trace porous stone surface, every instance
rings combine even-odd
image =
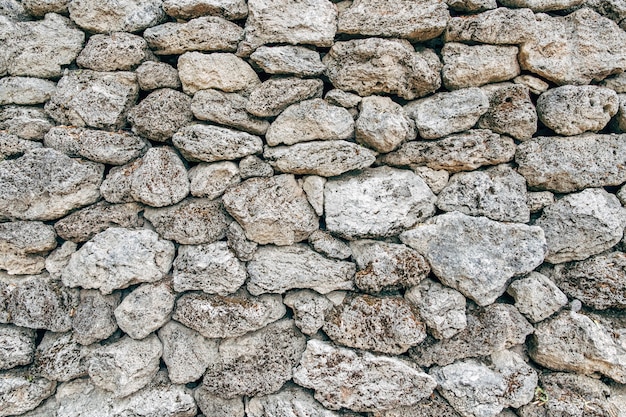
[[[32,369],[39,375],[54,381],[66,381],[87,375],[86,361],[88,356],[93,349],[87,346],[83,346],[75,341],[73,334],[69,332],[63,333],[46,332],[36,350],[34,363]]]
[[[120,3],[114,0],[97,1],[91,0],[79,0],[77,1],[71,1],[68,8],[70,17],[77,25],[86,30],[98,33],[108,33],[118,31],[135,33],[157,24],[165,17],[160,0],[133,0],[128,2]]]
[[[253,398],[247,403],[246,408],[247,415],[251,417],[260,417],[284,415],[291,415],[314,416],[318,415],[326,417],[338,417],[340,414],[327,410],[318,402],[314,398],[312,394],[305,390],[296,386],[289,386],[276,393],[263,396],[257,396]]]
[[[45,268],[45,255],[57,247],[56,235],[52,227],[41,222],[33,221],[15,221],[13,222],[0,223],[0,269],[6,270],[8,274],[14,275],[31,274],[38,274]]]
[[[15,135],[8,133],[0,133],[0,161],[21,156],[32,149],[41,148],[42,144],[34,141],[22,139]]]
[[[413,121],[402,107],[387,97],[371,96],[363,99],[360,103],[360,113],[355,125],[355,137],[358,142],[379,152],[386,153],[395,149],[403,142],[415,139],[416,135],[415,125]]]
[[[325,322],[326,314],[330,312],[334,305],[331,300],[315,291],[306,290],[297,290],[289,291],[285,296],[283,300],[286,306],[290,307],[293,311],[295,324],[299,328],[301,332],[307,335],[314,335],[321,329]]]
[[[314,76],[322,74],[325,70],[325,66],[321,61],[319,53],[303,46],[287,45],[270,47],[266,46],[262,46],[255,50],[250,56],[250,60],[260,67],[265,72],[271,74],[292,74],[298,76]]]
[[[29,374],[27,370],[17,370],[0,373],[0,403],[1,407],[0,416],[5,416],[20,415],[37,407],[40,403],[53,394],[56,386],[56,382],[40,377],[34,377]]]
[[[44,103],[49,99],[56,89],[56,85],[54,82],[37,78],[27,77],[5,77],[0,80],[0,105],[16,104],[21,105],[30,105]]]
[[[527,276],[514,281],[508,287],[507,292],[514,298],[516,308],[523,314],[533,323],[539,322],[547,318],[559,310],[567,304],[568,298],[551,279],[542,274],[536,272],[532,272]]]
[[[120,294],[103,295],[99,290],[80,290],[79,303],[74,312],[72,323],[72,329],[75,341],[83,345],[88,345],[106,339],[114,333],[118,328],[114,313],[115,308],[120,304]]]
[[[191,19],[207,15],[222,16],[227,19],[234,20],[245,18],[248,13],[248,9],[244,0],[165,0],[162,4],[163,9],[167,15],[179,19]]]
[[[239,167],[234,162],[226,161],[213,163],[201,163],[192,168],[188,171],[190,183],[190,194],[196,197],[203,197],[212,200],[221,196],[231,185],[235,185],[241,181]]]
[[[12,325],[0,324],[0,369],[5,370],[29,364],[33,361],[35,349],[35,330]]]
[[[248,113],[247,108],[250,98],[237,93],[228,93],[213,89],[207,89],[196,92],[191,103],[191,110],[196,119],[209,121],[238,129],[257,135],[261,135],[265,134],[269,126],[269,122]]]
[[[121,330],[134,339],[142,339],[158,329],[170,320],[172,311],[174,307],[175,295],[171,287],[171,283],[165,281],[152,284],[142,284],[127,295],[117,307],[114,312],[116,321]]]
[[[477,14],[469,16],[455,17],[448,22],[445,33],[445,40],[448,42],[473,42],[497,45],[516,44],[520,44],[532,37],[532,33],[535,28],[535,16],[530,9],[510,9],[503,7]]]
[[[268,117],[277,116],[292,104],[305,100],[322,97],[323,83],[321,79],[303,79],[295,77],[280,77],[278,78],[272,78],[255,87],[250,93],[249,99],[245,107],[248,112],[259,117]],[[326,109],[312,109],[309,111],[316,111],[322,112]],[[301,111],[305,116],[307,111]],[[310,119],[316,119],[311,114]],[[332,116],[325,116],[332,120]]]
[[[488,91],[489,97],[489,109],[482,116],[478,123],[478,127],[491,130],[497,133],[508,135],[520,141],[530,140],[537,131],[538,125],[538,117],[537,112],[529,94],[529,89],[522,85],[515,84],[513,85],[503,85],[499,86],[493,91]]]
[[[230,399],[224,399],[212,393],[205,387],[202,385],[194,390],[194,397],[200,410],[207,415],[218,417],[245,417],[245,412],[243,397],[237,397]]]
[[[530,272],[543,262],[547,247],[544,231],[540,227],[496,222],[483,217],[473,217],[457,212],[453,212],[437,216],[401,234],[401,240],[425,256],[429,262],[433,272],[443,283],[456,289],[482,306],[493,303],[505,290],[511,277]],[[488,265],[481,262],[483,258],[491,259]]]
[[[140,89],[146,91],[150,91],[162,88],[169,88],[176,89],[182,87],[178,75],[178,71],[170,65],[162,62],[146,61],[139,66],[135,71]]]
[[[213,88],[228,92],[232,92],[249,89],[260,83],[259,77],[257,75],[247,62],[231,53],[223,53],[219,52],[207,54],[196,52],[188,52],[180,56],[178,63],[179,78],[181,80],[183,91],[188,94],[193,94],[200,90]]]
[[[260,137],[236,130],[213,125],[196,124],[192,124],[179,130],[174,135],[172,139],[174,145],[188,161],[197,161],[212,162],[226,160],[233,160],[261,152],[263,143]]]
[[[314,250],[330,258],[339,259],[348,259],[352,254],[350,247],[345,242],[340,239],[336,238],[327,232],[319,230],[309,236],[308,242]]]
[[[144,61],[151,57],[147,43],[142,37],[123,32],[116,32],[109,35],[95,35],[90,37],[85,47],[76,59],[77,64],[81,67],[91,69],[97,71],[117,71],[121,70],[125,71],[132,70]]]
[[[132,126],[133,132],[139,135],[158,142],[163,142],[169,139],[181,128],[190,123],[193,117],[191,109],[191,99],[186,95],[170,88],[163,88],[155,91],[151,93],[129,112],[128,119]]]
[[[0,129],[8,131],[7,133],[15,135],[22,139],[33,141],[41,141],[48,130],[53,126],[54,122],[43,109],[36,107],[14,106],[11,105],[0,108]]]

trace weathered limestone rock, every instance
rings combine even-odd
[[[255,177],[271,177],[274,175],[274,171],[271,165],[265,161],[254,155],[249,155],[240,160],[238,165],[241,178],[244,179]]]
[[[405,245],[369,240],[357,240],[349,243],[352,255],[359,269],[355,276],[355,285],[363,291],[375,294],[384,291],[389,291],[412,287],[428,276],[430,268],[425,259],[418,253]]]
[[[243,229],[236,221],[232,221],[229,226],[226,233],[228,247],[234,251],[238,259],[242,261],[251,261],[258,246],[258,244],[247,239],[245,235],[245,231]]]
[[[626,181],[626,135],[613,135],[585,134],[580,136],[570,137],[537,137],[518,146],[515,161],[518,165],[518,172],[526,178],[528,186],[537,189],[545,189],[561,193],[576,191],[589,187],[594,187],[618,185]]]
[[[119,167],[113,167],[109,172],[101,185],[100,190],[102,196],[108,203],[124,203],[133,202],[134,200],[131,194],[131,186],[134,174],[137,168],[141,165],[142,160],[140,159]]]
[[[177,301],[173,318],[186,326],[195,330],[207,338],[227,338],[238,337],[250,332],[260,329],[284,316],[286,310],[280,295],[262,295],[258,297],[250,296],[244,289],[231,295],[211,295],[199,293],[187,293],[180,297]]]
[[[266,147],[263,156],[276,171],[286,173],[300,175],[316,175],[324,177],[330,177],[340,175],[346,172],[366,168],[373,164],[376,160],[376,154],[370,150],[354,143],[341,140],[325,140],[300,143],[290,146]]]
[[[289,245],[307,239],[310,234],[318,228],[318,219],[313,209],[309,204],[302,189],[298,184],[293,175],[279,175],[268,178],[253,178],[227,190],[223,197],[223,205],[229,213],[244,229],[248,239],[261,244]]]
[[[583,0],[502,0],[500,3],[504,6],[508,7],[523,8],[529,8],[535,12],[543,12],[570,9],[580,5],[585,1]]]
[[[227,92],[232,92],[250,89],[261,82],[257,75],[247,62],[230,53],[217,53],[205,54],[198,52],[187,52],[179,57],[178,64],[179,77],[182,84],[183,91],[188,94],[193,94],[200,90],[209,89],[213,88]]]
[[[410,117],[414,119],[420,137],[426,139],[437,139],[453,133],[461,132],[472,128],[478,121],[481,115],[485,113],[489,107],[488,96],[479,88],[468,88],[449,92],[437,93],[429,97],[409,103],[404,108]]]
[[[415,125],[413,121],[402,107],[387,97],[375,96],[364,97],[360,104],[360,113],[355,125],[355,135],[358,142],[375,150],[384,153],[389,152],[397,148],[403,142],[415,139],[416,135]]]
[[[469,171],[487,165],[498,165],[512,160],[515,154],[516,145],[511,138],[497,134],[485,129],[476,129],[462,133],[449,136],[439,140],[430,142],[420,141],[412,141],[402,145],[400,149],[381,157],[381,162],[396,166],[402,166],[413,164],[420,166],[426,166],[437,171],[442,169],[452,173],[462,171]]]
[[[282,77],[280,78],[271,78],[251,90],[250,95],[245,107],[248,112],[259,117],[268,117],[277,116],[291,105],[305,100],[322,97],[323,83],[321,79],[303,79],[295,77]],[[325,116],[330,119],[329,121],[323,120],[324,124],[330,122],[335,122],[331,117],[339,115],[331,113],[327,108],[327,103],[319,101],[310,111],[321,113],[326,110],[331,114],[308,115],[309,119],[315,120],[314,116],[318,117]],[[307,111],[302,111],[302,114],[307,115]],[[321,106],[326,104],[326,108]]]
[[[579,193],[569,194],[544,210],[542,215],[534,224],[544,229],[548,250],[545,260],[551,263],[561,263],[576,260],[582,260],[611,248],[622,239],[626,225],[626,211],[615,196],[600,188],[598,189],[587,189]]]
[[[517,408],[530,402],[533,398],[538,378],[536,372],[517,354],[506,350],[492,354],[491,358],[493,362],[491,368],[475,360],[467,360],[443,367],[431,369],[429,374],[437,381],[439,390],[442,396],[447,399],[459,414],[464,417],[496,417],[505,407],[512,406]]]
[[[305,348],[306,339],[295,326],[293,321],[285,319],[268,325],[260,330],[238,338],[226,339],[220,343],[218,356],[214,357],[205,374],[202,385],[207,391],[226,399],[244,395],[248,396],[265,395],[278,391],[284,383],[292,378],[294,368],[297,364]]]
[[[435,214],[434,202],[436,198],[425,182],[411,171],[385,167],[366,169],[360,174],[329,181],[325,184],[324,199],[327,230],[349,239],[371,237],[382,237],[391,236],[409,228]]]
[[[22,139],[31,140],[42,140],[46,132],[53,126],[53,122],[44,110],[36,107],[6,106],[0,109],[0,129],[8,131],[7,133],[15,135]]]
[[[8,133],[0,132],[0,161],[7,159],[14,159],[33,149],[41,148],[43,144],[34,141],[22,139],[15,135]]]
[[[66,381],[87,375],[86,360],[92,348],[83,346],[76,342],[71,332],[62,333],[46,332],[40,343],[37,347],[33,369],[37,374],[52,381]]]
[[[165,15],[161,6],[162,0],[134,0],[121,4],[117,1],[113,0],[78,0],[70,2],[69,7],[70,18],[79,26],[87,31],[99,33],[122,32],[128,32],[135,33],[157,24],[164,19]]]
[[[549,128],[559,135],[571,136],[580,134],[589,131],[599,131],[605,127],[618,110],[619,100],[616,92],[608,88],[595,86],[562,86],[548,91],[541,95],[537,102],[537,111],[542,122]]]
[[[17,221],[12,222],[0,223],[0,269],[6,270],[8,274],[12,275],[17,274],[38,274],[42,272],[45,267],[45,254],[57,247],[56,235],[52,227],[41,222]]]
[[[0,161],[0,219],[6,220],[12,218],[28,220],[51,220],[60,218],[75,209],[96,202],[100,196],[99,188],[102,181],[104,166],[100,164],[70,158],[54,149],[32,149],[19,159]]]
[[[308,241],[314,250],[330,258],[339,259],[348,259],[352,254],[349,246],[341,240],[324,231],[318,230],[312,233]]]
[[[211,244],[203,245],[181,245],[178,250],[178,255],[174,263],[173,282],[174,289],[178,292],[193,290],[200,290],[209,294],[227,295],[236,292],[245,282],[247,275],[244,264],[238,260],[233,252],[228,247],[227,242],[220,241]]]
[[[281,144],[292,145],[299,142],[318,140],[337,140],[350,138],[354,132],[354,120],[348,111],[344,108],[330,105],[322,99],[311,99],[292,105],[282,112],[270,126],[267,132],[266,139],[268,145],[273,146]]]
[[[207,15],[216,16],[221,16],[230,20],[236,20],[245,18],[249,14],[245,0],[165,0],[162,5],[163,9],[166,14],[177,19],[187,20]]]
[[[97,71],[128,71],[132,70],[142,62],[150,58],[151,54],[148,48],[148,45],[142,37],[123,32],[115,32],[110,35],[95,35],[89,38],[89,41],[76,60],[77,64],[81,67]]]
[[[37,17],[43,17],[49,13],[57,13],[66,15],[68,12],[68,5],[71,0],[22,0],[22,5],[28,14]]]
[[[566,16],[551,16],[543,14],[536,15],[537,24],[531,39],[521,45],[519,57],[521,67],[559,85],[569,84],[582,85],[601,80],[612,74],[618,73],[626,69],[626,52],[623,47],[626,37],[626,33],[610,20],[587,8],[582,8]]]
[[[579,314],[573,311],[563,311],[555,317],[537,324],[529,351],[531,358],[537,363],[550,369],[575,372],[585,375],[591,375],[598,373],[609,377],[622,384],[626,381],[626,352],[621,341],[620,334],[612,329],[623,329],[623,318],[620,314],[612,321],[599,315],[587,314]]]
[[[555,283],[544,275],[536,272],[532,272],[527,276],[512,282],[507,291],[515,300],[515,307],[533,323],[539,322],[547,318],[567,304],[568,300],[566,295],[555,285]]]
[[[410,347],[419,344],[426,336],[426,328],[411,304],[399,297],[375,297],[368,295],[354,295],[348,297],[327,314],[323,329],[330,339],[339,344],[354,348],[390,354],[401,354],[407,351]]]
[[[338,33],[356,34],[374,36],[406,38],[413,42],[419,42],[431,39],[440,35],[446,27],[449,16],[445,3],[440,0],[422,0],[417,2],[408,0],[390,1],[357,0],[348,8],[340,12],[338,20]]]
[[[151,93],[129,112],[128,119],[132,126],[134,132],[142,136],[155,141],[163,142],[171,138],[178,130],[191,123],[193,116],[191,109],[191,99],[186,95],[178,91],[168,88],[164,88],[155,91]]]
[[[238,42],[243,38],[243,29],[237,25],[220,17],[207,16],[194,19],[184,23],[169,22],[146,29],[143,36],[156,55],[178,55],[190,51],[221,51],[232,52],[236,51]]]
[[[210,362],[210,358],[218,355],[218,341],[206,339],[198,333],[174,321],[169,321],[159,330],[158,335],[163,345],[163,360],[166,364],[169,377],[173,383],[180,384],[192,382],[201,378]]]
[[[228,161],[207,164],[209,163],[200,163],[189,170],[188,174],[190,182],[190,191],[193,196],[206,198],[212,200],[221,196],[229,187],[239,183],[241,181],[239,169],[236,163]]]
[[[78,303],[78,292],[65,287],[57,280],[53,279],[46,273],[39,275],[30,275],[13,278],[0,271],[0,296],[3,296],[0,313],[7,316],[1,322],[16,324],[14,325],[35,329],[44,329],[56,332],[65,332],[72,329],[72,312]]]
[[[531,213],[535,213],[540,211],[544,208],[554,203],[555,199],[554,194],[548,191],[538,191],[534,192],[527,192],[527,204]]]
[[[444,284],[456,289],[482,306],[493,303],[505,290],[511,277],[530,272],[543,262],[546,249],[546,239],[541,227],[501,223],[482,217],[473,217],[457,212],[437,216],[400,235],[402,241],[415,249],[427,258],[430,264],[433,272]],[[484,259],[489,259],[489,264],[484,263]]]
[[[510,85],[500,87],[489,93],[489,109],[481,118],[478,123],[478,127],[491,130],[497,133],[508,135],[518,140],[523,141],[531,139],[537,130],[538,115],[530,98],[528,88],[522,85]]]
[[[114,315],[115,308],[119,305],[120,299],[120,294],[102,295],[101,291],[93,290],[80,290],[80,301],[75,310],[72,322],[72,329],[75,341],[83,345],[88,345],[106,339],[114,333],[118,327]]]
[[[23,105],[28,105],[44,103],[49,99],[56,89],[56,85],[54,82],[37,78],[23,77],[6,77],[0,79],[0,105],[14,104]]]
[[[163,278],[169,272],[174,256],[175,250],[172,242],[160,239],[157,233],[149,230],[134,230],[112,227],[98,234],[73,254],[68,265],[63,272],[62,277],[65,286],[98,289],[104,294],[109,294],[116,289],[126,288],[131,285],[143,282],[154,282]]]
[[[22,21],[29,20],[28,12],[27,12],[22,4],[16,0],[3,0],[0,4],[0,15],[5,17],[12,21]]]
[[[524,343],[527,335],[531,334],[534,329],[513,305],[495,303],[485,308],[471,311],[467,314],[467,327],[463,330],[450,338],[438,341],[428,338],[425,342],[409,351],[411,357],[421,366],[429,367],[435,364],[442,366],[448,365],[460,359],[485,356]]]
[[[450,338],[466,328],[467,324],[465,309],[466,301],[462,294],[452,288],[446,287],[430,279],[425,279],[405,293],[405,298],[416,308],[431,334],[438,339],[446,339]]]
[[[244,41],[239,44],[239,55],[248,55],[259,47],[265,44],[284,43],[293,45],[306,44],[324,47],[332,46],[336,30],[337,9],[334,4],[326,0],[308,0],[304,1],[284,0],[279,1],[271,0],[248,0],[248,17],[246,21]]]
[[[254,295],[265,293],[283,293],[293,288],[306,289],[312,289],[323,294],[337,290],[349,290],[354,288],[352,280],[355,270],[354,263],[328,259],[310,249],[305,245],[299,244],[284,247],[272,246],[263,246],[257,249],[252,261],[248,263],[247,268],[250,279],[246,288]]]
[[[371,414],[374,417],[435,417],[439,416],[452,417],[461,417],[449,404],[444,398],[440,396],[436,390],[429,396],[423,399],[411,406],[401,407],[383,411],[378,411]]]
[[[144,154],[150,145],[145,139],[122,131],[112,132],[66,126],[58,126],[49,130],[44,137],[44,145],[64,153],[71,157],[81,157],[99,163],[115,165],[122,165],[128,163]]]
[[[54,227],[57,234],[64,239],[78,243],[86,241],[110,227],[137,228],[141,227],[143,223],[138,214],[143,209],[138,203],[110,204],[106,202],[100,202],[84,208],[72,213],[64,218],[56,222]]]
[[[249,114],[246,110],[249,98],[237,93],[227,93],[212,89],[202,90],[195,93],[191,104],[191,110],[196,118],[200,120],[206,120],[245,131],[257,135],[261,135],[265,134],[269,126],[269,122]]]
[[[612,125],[615,127],[618,132],[626,133],[626,94],[619,94],[618,96],[619,102],[618,111]]]
[[[294,290],[288,292],[284,298],[283,303],[293,310],[294,322],[301,332],[307,335],[314,335],[321,329],[325,322],[325,316],[332,309],[334,304],[325,296],[311,290]]]
[[[72,26],[68,18],[50,12],[43,20],[20,22],[12,22],[4,17],[0,16],[1,25],[0,38],[3,42],[3,49],[0,53],[0,74],[8,74],[14,76],[27,76],[41,78],[56,78],[62,75],[62,67],[71,64],[76,58],[82,48],[85,37],[84,33]]]
[[[231,399],[224,399],[210,392],[204,385],[201,385],[194,390],[194,397],[199,409],[203,412],[205,416],[222,417],[245,417],[244,399],[241,397],[235,397]]]
[[[224,160],[232,160],[262,152],[263,142],[260,137],[248,133],[213,125],[196,124],[192,124],[179,130],[172,138],[173,143],[187,160],[194,161],[199,161],[212,162]]]
[[[136,81],[136,75],[131,72],[99,72],[88,70],[67,71],[59,81],[55,92],[45,106],[46,112],[59,124],[102,129],[113,131],[121,129],[126,123],[126,115],[137,99],[139,88]]]
[[[621,94],[626,93],[626,72],[622,72],[615,75],[608,77],[601,82],[600,85],[614,90],[616,93]]]
[[[322,74],[326,68],[322,63],[319,53],[313,50],[300,46],[285,45],[283,46],[271,46],[273,47],[262,46],[250,55],[250,60],[267,73],[272,74],[291,74],[302,77],[311,76],[316,76]]]
[[[473,46],[450,42],[445,44],[442,50],[443,65],[442,72],[442,77],[444,85],[451,90],[470,87],[477,87],[489,83],[509,80],[520,74],[520,68],[517,60],[518,48],[513,46],[477,45]]]
[[[77,244],[70,241],[66,241],[46,257],[45,262],[45,268],[53,279],[60,279],[62,272],[67,265],[72,254],[77,251]]]
[[[215,242],[225,236],[229,221],[220,201],[204,199],[187,199],[175,205],[159,208],[145,208],[144,217],[151,223],[162,238],[174,241],[181,244],[190,245]]]
[[[527,205],[526,180],[508,165],[501,165],[482,171],[466,172],[454,174],[444,189],[438,194],[437,207],[445,212],[457,211],[474,216],[485,216],[498,221],[509,222],[528,223],[530,219],[530,211]]]
[[[19,370],[0,373],[0,416],[13,416],[20,415],[30,410],[34,409],[44,400],[54,394],[56,382],[40,377],[33,377],[27,369]]]
[[[319,416],[328,417],[339,417],[344,414],[339,414],[328,410],[315,400],[312,394],[305,390],[294,385],[289,385],[277,393],[264,396],[257,396],[251,399],[246,405],[246,411],[248,416],[255,417],[298,415],[305,417]]]
[[[332,83],[336,88],[348,91],[353,91],[362,96],[381,93],[395,94],[405,99],[410,100],[424,96],[437,90],[441,85],[441,79],[440,75],[441,65],[439,59],[432,49],[420,48],[417,52],[407,40],[368,38],[335,43],[323,59],[323,63],[328,67],[326,73]]]
[[[343,107],[348,109],[352,109],[358,106],[362,99],[359,95],[351,93],[338,89],[332,89],[326,93],[325,98],[326,101],[331,104]]]
[[[323,215],[323,201],[324,197],[323,194],[324,186],[327,180],[319,176],[311,175],[304,177],[302,183],[302,187],[306,194],[309,202],[319,216]]]
[[[15,326],[2,324],[0,327],[0,369],[5,370],[18,366],[30,364],[33,360],[35,349],[35,338],[36,334],[34,330]]]
[[[332,409],[346,408],[359,412],[377,411],[411,405],[430,395],[436,386],[434,380],[413,363],[398,357],[381,356],[349,349],[336,347],[329,343],[316,340],[310,340],[298,367],[294,370],[294,380],[297,384],[315,390],[315,398],[327,408]]]
[[[432,169],[426,166],[417,166],[413,165],[411,168],[415,173],[417,175],[422,178],[435,194],[439,194],[443,190],[447,184],[449,179],[449,175],[448,171],[444,170],[438,170]]]
[[[510,9],[501,7],[478,14],[452,18],[448,23],[445,34],[445,42],[473,42],[497,45],[508,45],[519,44],[532,38],[535,27],[535,15],[531,10],[525,9]]]
[[[151,61],[146,61],[139,66],[135,71],[140,89],[146,91],[150,91],[162,88],[166,88],[177,89],[181,87],[181,83],[178,77],[178,71],[170,65],[166,63]]]
[[[622,309],[626,307],[626,253],[616,251],[611,253],[598,255],[582,261],[557,265],[550,273],[550,278],[555,281],[556,285],[571,298],[580,300],[583,304],[597,310],[612,308]]]
[[[114,343],[97,348],[87,359],[88,372],[94,385],[111,392],[114,397],[118,398],[125,397],[142,389],[150,382],[157,373],[163,346],[155,334],[141,340],[135,340],[126,336]]]
[[[588,0],[585,2],[585,6],[591,8],[601,15],[614,21],[623,29],[626,27],[626,6],[621,2],[617,0]]]
[[[170,320],[174,306],[175,296],[170,283],[166,281],[162,281],[154,284],[143,284],[134,290],[124,298],[114,312],[117,323],[121,330],[134,339],[143,339],[151,333],[157,330]]]
[[[515,77],[513,80],[514,83],[527,87],[530,92],[536,95],[540,95],[541,94],[549,89],[549,84],[539,78],[529,75],[526,74]]]

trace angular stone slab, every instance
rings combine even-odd
[[[325,66],[321,61],[319,53],[305,47],[288,45],[273,47],[262,46],[250,55],[250,59],[264,71],[270,74],[291,74],[304,77],[309,76],[316,76],[321,74],[325,71]]]
[[[236,163],[228,161],[207,164],[209,163],[201,163],[189,170],[190,192],[193,196],[206,198],[212,200],[219,197],[231,186],[238,184],[241,180],[239,167]]]
[[[34,140],[41,141],[45,134],[54,124],[52,120],[43,109],[36,107],[14,106],[9,105],[0,109],[0,129],[8,131],[7,133],[15,135],[20,138],[32,141]]]
[[[102,181],[104,166],[100,164],[71,158],[53,149],[42,148],[31,150],[19,158],[0,162],[0,219],[6,220],[12,218],[28,220],[52,220],[60,218],[73,210],[96,202],[100,196],[99,188]]]
[[[99,289],[103,294],[109,294],[117,289],[125,288],[131,285],[142,282],[154,282],[163,278],[169,272],[175,253],[173,242],[160,239],[157,233],[149,230],[131,230],[120,228],[109,228],[94,237],[73,254],[62,274],[63,283],[68,286]]]
[[[281,77],[279,78],[271,78],[254,88],[250,93],[249,99],[246,105],[246,110],[253,115],[260,117],[270,117],[277,116],[291,105],[305,100],[322,97],[323,83],[321,79],[303,79],[296,77]],[[308,115],[306,111],[303,111],[303,116],[311,120],[317,119],[312,115]],[[312,110],[318,112],[324,112],[324,108],[320,109],[314,108]],[[336,122],[328,115],[323,115],[329,118],[331,123]],[[320,102],[318,106],[326,103]],[[323,127],[325,123],[319,123]]]
[[[446,42],[469,42],[483,43],[495,45],[513,45],[522,43],[532,38],[536,23],[534,14],[531,10],[525,9],[509,9],[505,7],[501,7],[493,10],[489,10],[479,14],[452,18],[448,23],[444,38]]]
[[[349,239],[372,237],[385,237],[394,235],[433,215],[435,196],[425,182],[411,171],[385,167],[367,169],[360,173],[340,179],[330,180],[326,183],[324,193],[324,202],[327,230]]]
[[[172,138],[172,142],[180,151],[183,156],[190,161],[197,161],[212,162],[226,160],[235,160],[250,155],[256,154],[262,151],[263,142],[260,137],[244,132],[217,126],[200,124],[193,124],[179,130]]]
[[[17,366],[28,365],[33,361],[35,349],[35,338],[36,334],[34,330],[17,326],[1,324],[0,327],[0,358],[0,369],[5,370],[13,368]]]
[[[300,175],[316,175],[324,177],[337,176],[349,171],[367,168],[375,162],[377,154],[370,150],[354,143],[341,140],[329,140],[300,143],[290,146],[266,147],[263,156],[276,171],[286,173]]]
[[[456,289],[482,306],[493,303],[505,291],[509,281],[514,276],[524,274],[533,270],[543,262],[547,247],[543,231],[540,227],[517,224],[508,224],[496,222],[483,217],[471,217],[458,212],[454,212],[437,216],[400,235],[402,241],[415,249],[427,258],[435,275],[446,285]]]
[[[303,190],[296,181],[293,175],[279,175],[268,178],[252,178],[226,191],[223,197],[224,207],[243,228],[248,239],[261,244],[289,245],[307,239],[309,235],[319,227],[317,215],[308,202]]]
[[[542,274],[536,272],[532,272],[527,276],[512,282],[507,291],[515,300],[515,307],[533,323],[539,322],[547,318],[564,306],[568,303],[568,298],[555,284],[551,279]]]
[[[15,104],[24,105],[28,105],[44,103],[49,99],[56,89],[56,84],[51,81],[28,77],[5,77],[0,80],[0,105]]]
[[[209,89],[213,88],[227,92],[233,92],[250,89],[260,83],[258,76],[247,62],[231,53],[215,53],[205,54],[198,52],[187,52],[180,56],[178,62],[178,69],[183,91],[188,94],[193,94],[200,90]]]
[[[207,15],[216,16],[221,16],[230,20],[237,20],[245,18],[249,12],[245,0],[165,0],[162,5],[164,11],[168,15],[177,19],[187,20]]]
[[[47,252],[57,247],[56,236],[52,227],[41,222],[18,221],[10,222],[0,223],[0,269],[5,269],[10,275],[19,274],[38,274],[42,272],[45,266],[45,256]]]
[[[350,349],[337,347],[330,343],[316,340],[310,340],[300,362],[294,373],[294,380],[297,384],[315,390],[314,397],[327,408],[334,410],[345,408],[359,412],[381,411],[411,405],[430,395],[436,386],[436,382],[413,363],[401,358],[378,355]]]
[[[438,57],[433,50],[425,48],[415,49],[407,40],[368,38],[335,43],[323,59],[323,63],[328,67],[326,73],[332,83],[336,88],[348,91],[353,91],[362,96],[380,93],[395,94],[405,99],[410,100],[424,96],[437,90],[441,85],[441,64]]]
[[[248,289],[252,294],[273,293],[282,293],[295,288],[308,288],[324,294],[337,290],[345,290],[354,289],[352,280],[355,270],[354,263],[328,259],[310,249],[307,245],[299,244],[284,247],[264,246],[258,248],[252,260],[247,266],[249,276]]]
[[[399,149],[380,158],[380,162],[395,166],[404,166],[412,164],[419,166],[425,166],[435,170],[445,170],[452,173],[462,171],[470,171],[486,165],[495,165],[511,161],[515,155],[516,145],[511,138],[497,134],[485,129],[474,129],[463,133],[452,135],[436,141],[413,141],[405,144]]]

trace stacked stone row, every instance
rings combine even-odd
[[[626,405],[626,259],[624,238],[626,212],[626,9],[620,0],[360,0],[333,3],[321,0],[0,0],[0,416],[55,417],[244,417],[625,416]]]

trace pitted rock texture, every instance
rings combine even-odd
[[[617,417],[626,409],[626,261],[626,6],[619,0],[0,0],[0,417]]]

